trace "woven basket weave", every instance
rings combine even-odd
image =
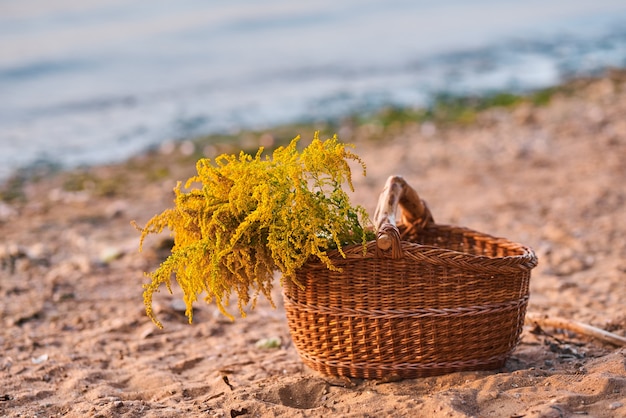
[[[361,244],[344,248],[345,259],[337,252],[329,253],[333,262],[342,271],[331,271],[318,261],[310,261],[298,272],[297,279],[302,288],[288,281],[284,283],[285,308],[292,339],[303,362],[313,369],[327,375],[380,379],[414,378],[467,370],[484,370],[500,368],[517,344],[522,330],[529,294],[530,271],[537,263],[537,258],[531,249],[502,238],[497,238],[465,228],[431,223],[420,228],[389,225],[384,226],[395,238],[389,251],[381,251],[375,241],[369,242],[365,256]]]

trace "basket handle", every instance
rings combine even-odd
[[[421,199],[416,191],[405,181],[403,177],[395,175],[388,178],[383,191],[380,195],[374,218],[374,223],[377,235],[376,240],[378,249],[385,251],[391,248],[391,254],[392,258],[398,258],[402,257],[402,251],[400,243],[400,234],[396,224],[396,211],[399,204],[401,211],[401,220],[404,225],[410,225],[422,229],[429,224],[434,223],[434,220],[426,202]]]

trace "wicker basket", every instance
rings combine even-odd
[[[313,369],[326,375],[381,379],[414,378],[467,370],[484,370],[500,368],[517,344],[522,330],[529,294],[530,270],[537,265],[537,258],[531,249],[502,238],[497,238],[465,228],[435,224],[429,216],[407,226],[384,222],[378,228],[379,238],[367,244],[367,253],[360,244],[344,248],[345,258],[335,251],[331,255],[333,262],[342,271],[331,271],[318,261],[311,260],[299,271],[297,278],[302,288],[288,281],[284,285],[285,309],[293,341],[304,363]],[[387,250],[381,249],[382,236],[392,239]]]

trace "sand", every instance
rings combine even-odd
[[[214,306],[197,304],[192,326],[186,323],[177,288],[172,296],[165,291],[157,294],[155,308],[166,328],[159,330],[145,315],[142,300],[143,271],[152,270],[167,253],[167,236],[150,238],[143,253],[137,253],[138,234],[129,224],[135,218],[140,224],[170,205],[174,183],[192,174],[194,166],[175,149],[168,154],[144,154],[122,164],[61,173],[13,186],[20,197],[0,204],[0,416],[76,417],[285,416],[397,417],[408,416],[483,417],[626,417],[626,349],[592,338],[556,329],[525,327],[521,341],[503,369],[388,382],[328,377],[309,370],[300,360],[291,342],[282,305],[280,285],[275,287],[275,310],[263,298],[247,317],[232,322],[219,314]],[[356,143],[356,151],[368,165],[368,177],[355,176],[354,200],[372,212],[387,176],[400,173],[428,202],[437,222],[460,225],[522,243],[535,249],[540,261],[531,278],[529,312],[579,321],[626,336],[626,75],[615,71],[599,79],[573,82],[545,106],[523,104],[510,109],[493,108],[482,112],[474,123],[443,126],[407,124],[386,130],[383,139],[368,138],[374,127],[342,128],[343,138]]]

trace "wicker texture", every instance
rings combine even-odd
[[[531,249],[502,238],[497,238],[465,228],[444,225],[428,224],[423,229],[384,225],[394,242],[390,249],[382,251],[374,241],[369,242],[365,256],[361,245],[344,248],[345,259],[336,252],[330,253],[334,263],[342,271],[331,271],[318,261],[311,261],[300,270],[297,277],[300,287],[288,281],[284,285],[285,309],[293,341],[304,363],[313,369],[327,375],[380,379],[413,378],[466,370],[483,370],[500,368],[517,344],[521,333],[528,300],[531,269],[537,264],[537,258]]]

